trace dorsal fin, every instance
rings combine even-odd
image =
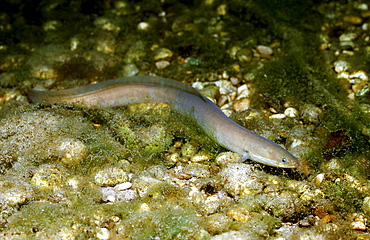
[[[82,94],[99,90],[108,87],[114,87],[115,85],[143,84],[159,85],[175,89],[192,94],[199,97],[205,101],[204,96],[198,91],[196,89],[181,82],[165,78],[152,76],[134,76],[132,77],[127,77],[110,80],[105,81],[94,84],[79,87],[75,88],[56,91],[39,91],[31,89],[28,89],[28,94],[32,101],[37,100],[39,98],[55,97],[57,96],[61,97],[66,96],[76,96]]]

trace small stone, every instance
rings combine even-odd
[[[321,190],[317,189],[307,189],[300,197],[300,199],[310,201],[317,201],[318,199],[322,199],[324,198],[324,194]]]
[[[350,67],[348,62],[341,60],[337,60],[339,61],[335,61],[334,64],[334,70],[338,73],[340,73],[348,70],[349,68]]]
[[[135,76],[138,72],[139,74],[139,70],[135,64],[127,64],[123,66],[122,71],[122,75],[126,77],[127,76]]]
[[[263,191],[266,182],[265,179],[265,174],[249,165],[241,163],[231,163],[227,164],[219,174],[225,183],[224,188],[229,194],[233,196],[246,195],[250,195],[257,194]]]
[[[342,18],[344,19],[343,20],[346,22],[357,25],[362,23],[362,19],[360,17],[354,16],[346,16]]]
[[[114,167],[105,167],[97,171],[94,177],[95,182],[100,186],[113,186],[119,183],[122,183],[128,181],[128,177],[127,172],[120,168]]]
[[[210,215],[205,217],[205,226],[206,230],[212,234],[218,234],[225,231],[225,230],[229,229],[229,225],[232,223],[232,219],[222,213],[215,213],[217,214]]]
[[[115,32],[117,33],[122,29],[114,23],[113,22],[113,21],[107,18],[103,17],[99,17],[95,19],[94,24],[95,26],[99,28],[110,32]]]
[[[202,178],[209,177],[210,175],[210,173],[208,167],[201,164],[189,164],[189,165],[183,168],[182,171],[184,173],[195,177]]]
[[[306,104],[301,110],[301,115],[304,121],[307,121],[313,123],[317,123],[320,121],[320,117],[323,113],[321,109],[311,104]]]
[[[356,2],[355,4],[355,8],[363,11],[367,11],[368,9],[368,5],[365,3]]]
[[[251,104],[251,100],[247,98],[243,98],[245,99],[241,99],[234,102],[233,106],[233,110],[236,112],[238,112],[244,110],[249,109]]]
[[[77,49],[80,44],[80,40],[77,38],[71,38],[70,41],[70,50],[73,51],[77,50]]]
[[[88,150],[85,144],[80,141],[80,140],[72,138],[61,138],[54,142],[55,146],[53,150],[54,152],[55,150],[54,155],[59,159],[60,163],[67,165],[74,164],[78,164],[82,162],[86,157],[88,152]]]
[[[220,81],[215,81],[214,84],[219,87],[219,91],[221,95],[227,95],[231,93],[236,91],[236,87],[232,85],[232,83],[230,81],[226,80],[218,80]]]
[[[132,183],[130,182],[125,182],[123,183],[117,184],[114,188],[114,189],[119,191],[126,190],[132,187]]]
[[[273,51],[272,48],[271,48],[267,46],[266,46],[261,45],[257,46],[257,51],[262,55],[269,56],[273,55]]]
[[[282,119],[286,118],[286,115],[284,114],[272,114],[272,115],[268,117],[271,119]]]
[[[221,5],[217,7],[217,14],[220,15],[226,15],[227,13],[227,5],[225,4],[221,4]]]
[[[67,176],[66,172],[64,171],[56,165],[52,165],[46,164],[45,165],[41,165],[35,172],[32,178],[31,179],[31,184],[38,187],[45,188],[57,188],[61,186],[64,182],[65,176]]]
[[[62,23],[60,21],[54,20],[48,20],[50,21],[46,21],[43,25],[43,29],[44,31],[48,31],[57,30],[61,25],[62,27]]]
[[[150,23],[145,22],[141,22],[139,23],[137,28],[139,29],[137,30],[148,30],[150,25],[148,24]]]
[[[193,142],[188,142],[184,144],[181,150],[182,155],[185,157],[191,157],[196,154],[198,153],[198,145]]]
[[[349,42],[355,40],[357,38],[357,34],[355,33],[346,33],[342,34],[339,38],[339,40],[342,42]]]
[[[352,228],[352,229],[357,230],[365,231],[366,229],[366,224],[362,221],[353,221],[355,222],[351,222],[351,224],[350,224]]]
[[[336,158],[332,159],[327,163],[326,162],[325,167],[329,170],[337,170],[342,169],[342,165],[341,167],[339,160],[338,162],[338,159],[334,159]]]
[[[347,49],[351,49],[355,47],[354,43],[351,41],[340,41],[340,44],[339,44],[342,48]],[[353,55],[353,53],[348,51],[345,52],[350,54],[347,55]]]
[[[170,64],[170,62],[166,61],[159,61],[155,63],[155,64],[158,69],[163,69],[169,66]]]
[[[190,161],[194,163],[201,162],[209,161],[211,159],[211,155],[207,154],[197,154],[193,156],[190,159]]]
[[[355,83],[355,80],[366,81],[368,81],[368,76],[366,72],[362,70],[361,70],[353,72],[349,75],[350,81],[351,84]]]
[[[229,163],[236,163],[240,161],[241,160],[241,156],[239,154],[232,152],[222,152],[224,153],[220,153],[215,159],[216,164],[221,165],[225,165]]]
[[[323,181],[325,177],[325,173],[321,173],[317,175],[313,180],[313,181],[316,185],[320,186]]]
[[[110,239],[110,233],[108,229],[106,228],[97,228],[96,235],[97,238],[100,239],[107,240],[105,239]]]
[[[166,48],[160,48],[156,50],[154,55],[154,59],[155,61],[164,60],[171,60],[172,56],[173,56],[173,52],[170,50]]]
[[[32,74],[35,78],[42,79],[56,78],[57,76],[55,70],[47,66],[42,65],[38,65],[40,66],[36,66],[32,71]]]
[[[144,172],[143,175],[137,176],[138,177],[133,177],[132,184],[132,188],[137,191],[140,197],[142,197],[147,193],[148,189],[154,186],[162,183],[162,181],[158,180],[155,178],[147,176],[146,177]]]
[[[290,108],[288,108],[284,111],[284,115],[285,115],[290,118],[294,118],[299,116],[299,114],[298,110],[297,110],[294,108],[288,107]]]
[[[242,48],[243,49],[240,49],[236,52],[236,56],[239,61],[242,62],[250,62],[253,58],[253,53],[250,49],[246,49]]]
[[[244,98],[249,98],[251,93],[250,85],[248,84],[244,84],[239,87],[238,87],[237,91],[237,95],[236,100],[238,100]]]
[[[202,211],[203,214],[207,214],[207,215],[216,213],[219,208],[221,204],[220,200],[217,195],[211,195],[206,198],[203,204]]]

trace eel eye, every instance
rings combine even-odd
[[[287,163],[287,159],[286,158],[282,158],[281,161],[283,163]]]

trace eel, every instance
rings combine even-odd
[[[284,168],[296,168],[301,164],[296,157],[295,157],[284,148],[273,142],[244,128],[230,119],[211,101],[194,88],[178,81],[173,80],[160,77],[146,76],[134,76],[110,80],[76,88],[56,91],[39,91],[28,88],[28,96],[33,103],[45,101],[75,103],[87,106],[94,106],[111,107],[127,105],[136,103],[153,102],[165,102],[169,104],[173,110],[188,117],[196,122],[205,133],[215,142],[225,148],[241,155],[241,161],[248,159],[270,166]]]

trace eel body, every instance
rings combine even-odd
[[[210,138],[225,148],[242,155],[242,160],[250,159],[260,163],[276,167],[287,168],[295,168],[299,166],[299,161],[291,154],[286,150],[277,144],[246,129],[231,120],[212,102],[207,98],[201,95],[197,90],[192,87],[177,81],[160,77],[142,76],[134,76],[105,81],[99,83],[76,88],[57,91],[39,91],[28,89],[28,95],[32,102],[39,102],[43,101],[58,102],[76,103],[88,106],[105,106],[110,107],[147,102],[165,102],[169,104],[173,110],[194,120]]]

